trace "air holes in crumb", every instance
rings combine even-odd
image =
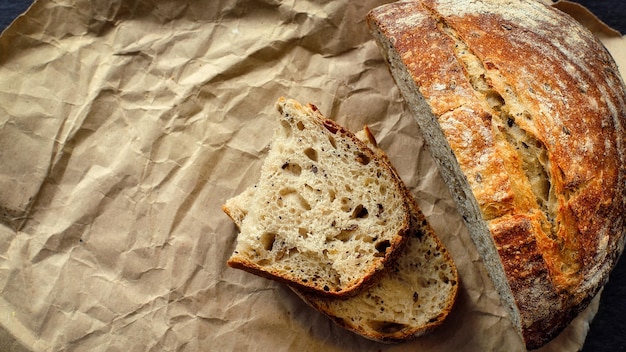
[[[308,231],[304,228],[299,228],[298,231],[298,233],[301,237],[306,239],[308,236]]]
[[[352,214],[352,218],[367,218],[368,214],[368,210],[361,204],[360,204],[356,206]]]
[[[436,280],[433,278],[420,278],[419,282],[418,283],[421,287],[426,288],[431,287],[437,284],[437,280]]]
[[[369,321],[368,324],[373,330],[377,331],[382,334],[392,334],[400,331],[407,326],[404,324],[394,322],[384,321],[377,321]]]
[[[439,272],[439,276],[440,280],[446,284],[450,281],[448,277],[442,272]]]
[[[350,212],[352,209],[351,203],[350,199],[346,198],[347,197],[342,197],[340,201],[341,205],[341,210],[345,212]]]
[[[289,188],[284,188],[279,191],[279,195],[282,196],[288,195],[288,194],[296,192],[296,190],[292,188],[288,187]]]
[[[352,226],[346,229],[341,230],[340,232],[335,238],[340,241],[345,242],[349,241],[354,235],[354,230],[358,229],[358,225],[354,224]]]
[[[279,194],[280,196],[278,200],[278,205],[282,207],[283,206],[288,206],[291,210],[295,210],[295,208],[300,208],[306,210],[312,210],[310,205],[303,196],[298,193],[295,189],[291,188],[285,188],[280,190]]]
[[[329,135],[328,138],[331,145],[334,149],[337,149],[336,141],[335,141],[334,137]]]
[[[497,111],[501,111],[502,107],[506,104],[502,96],[497,92],[493,90],[489,90],[486,94],[486,99],[489,104],[493,109]]]
[[[507,125],[510,129],[511,128],[515,125],[515,120],[513,119],[515,118],[509,117],[507,119]]]
[[[384,254],[386,251],[391,245],[389,240],[386,240],[376,243],[375,247],[376,249],[379,253],[384,255]]]
[[[286,162],[280,167],[284,170],[296,176],[299,176],[301,173],[302,169],[300,165],[292,163]]]
[[[531,121],[533,119],[531,115],[529,115],[531,114],[525,111],[523,117],[524,115],[524,117],[527,121]]]
[[[370,160],[370,157],[363,153],[358,153],[356,156],[356,161],[363,165],[365,165],[369,164]]]
[[[311,206],[310,205],[301,195],[297,194],[298,198],[297,199],[300,206],[305,210],[311,210]]]
[[[301,131],[305,129],[305,128],[304,124],[300,121],[298,123],[297,121],[296,127],[299,128],[297,129]]]
[[[288,121],[284,120],[281,120],[280,122],[282,129],[283,133],[288,139],[291,135],[292,129],[291,131],[291,126]]]
[[[308,148],[304,150],[304,153],[307,157],[313,161],[317,162],[318,161],[318,157],[317,152],[315,149],[311,148]]]
[[[262,244],[264,249],[268,251],[271,251],[273,247],[276,238],[276,234],[272,233],[265,233],[261,236],[260,240],[261,244]]]
[[[271,261],[268,259],[262,259],[257,262],[257,265],[262,266],[267,266],[271,264]]]
[[[336,194],[335,190],[331,189],[328,192],[329,199],[331,203],[336,199]]]

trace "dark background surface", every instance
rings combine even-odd
[[[21,13],[27,9],[32,2],[31,0],[0,0],[0,31],[2,31]]]
[[[611,275],[609,282],[602,293],[600,308],[590,327],[589,333],[583,349],[584,352],[608,351],[615,352],[626,351],[626,260],[622,258]],[[626,35],[626,1],[622,0],[575,0],[586,7],[608,25]],[[4,30],[18,15],[25,11],[32,2],[31,0],[0,0],[0,31]]]

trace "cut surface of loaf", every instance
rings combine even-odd
[[[325,117],[312,105],[304,106],[293,100],[281,98],[276,104],[280,114],[279,127],[274,134],[268,154],[263,163],[259,183],[244,192],[240,198],[236,197],[226,202],[223,209],[239,227],[236,247],[228,262],[231,267],[241,269],[297,287],[302,290],[330,296],[345,296],[354,294],[383,273],[386,265],[398,254],[406,240],[406,236],[410,223],[410,214],[402,184],[395,171],[352,133]],[[245,197],[247,205],[242,207],[236,205]]]
[[[406,190],[411,212],[411,226],[408,234],[409,238],[406,246],[393,264],[391,270],[370,287],[347,299],[326,298],[294,289],[308,304],[330,317],[338,325],[372,340],[383,342],[402,342],[426,334],[442,324],[454,306],[458,291],[458,276],[455,264],[442,243],[436,235],[413,197]],[[378,148],[369,130],[365,129],[362,139],[372,141],[372,149],[377,151],[382,158],[386,158],[384,152]]]
[[[374,9],[368,14],[368,23],[398,86],[414,116],[467,225],[493,282],[528,348],[537,348],[553,338],[585,307],[606,281],[624,247],[626,196],[626,95],[624,85],[613,60],[598,40],[572,18],[542,3],[530,0],[425,0],[393,3]]]

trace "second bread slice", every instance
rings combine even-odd
[[[389,273],[373,285],[350,299],[338,299],[319,296],[294,290],[304,301],[329,317],[338,325],[369,339],[381,342],[402,342],[428,333],[442,324],[453,308],[458,292],[458,275],[455,263],[425,217],[414,198],[405,187],[411,212],[411,223],[406,246],[393,264]],[[356,135],[383,159],[389,160],[385,152],[378,147],[374,137],[367,126]]]

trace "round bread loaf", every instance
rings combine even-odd
[[[528,0],[494,1],[425,0],[417,2],[400,2],[373,9],[368,16],[368,22],[404,98],[416,119],[467,224],[493,282],[528,348],[538,348],[555,336],[584,308],[606,282],[624,247],[626,196],[626,147],[624,138],[626,121],[626,89],[611,55],[591,33],[566,14],[536,1]]]

